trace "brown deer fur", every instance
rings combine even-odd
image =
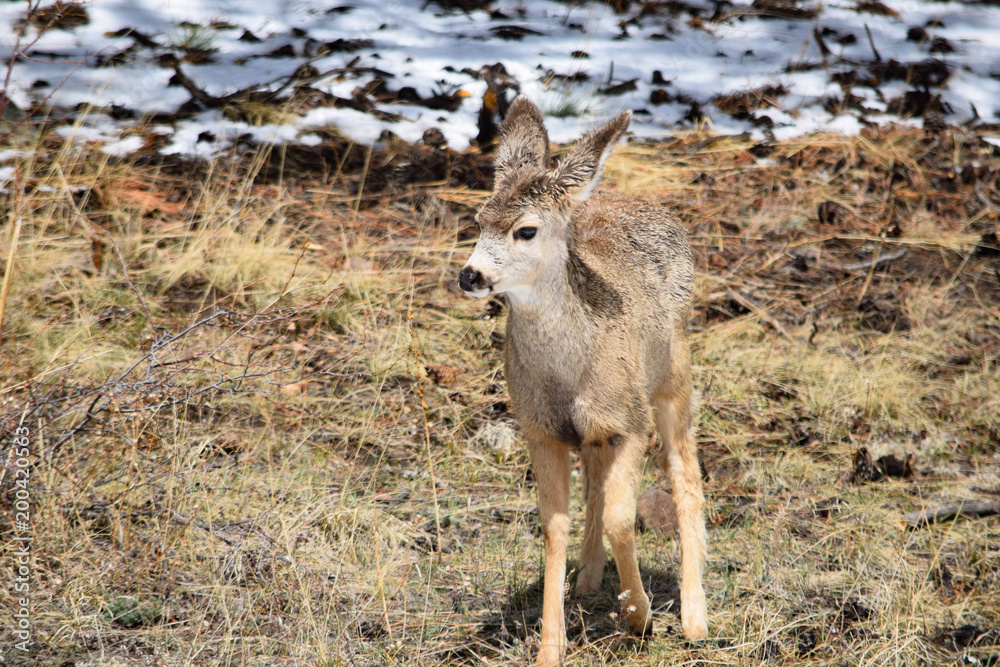
[[[681,596],[682,628],[688,639],[699,639],[707,635],[707,609],[701,581],[706,548],[701,478],[696,449],[687,326],[694,282],[693,264],[685,231],[656,205],[604,192],[591,195],[606,158],[631,121],[627,111],[584,137],[570,154],[550,168],[547,134],[537,107],[519,96],[509,108],[496,158],[496,180],[493,195],[477,214],[482,236],[458,279],[463,290],[475,298],[505,292],[509,302],[505,371],[514,412],[528,442],[536,483],[545,551],[544,595],[539,665],[559,665],[565,656],[564,587],[569,526],[570,449],[579,449],[583,467],[587,517],[575,593],[582,597],[599,590],[605,562],[602,534],[608,537],[626,597],[626,621],[637,634],[651,632],[650,604],[640,579],[634,547],[634,521],[650,427],[654,420],[664,444],[659,463],[670,475],[678,513],[682,553]]]

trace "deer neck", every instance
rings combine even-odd
[[[582,331],[583,315],[582,305],[572,292],[568,266],[569,252],[565,246],[557,256],[552,257],[531,285],[519,286],[507,292],[508,301],[510,306],[510,317],[508,323],[508,332],[513,333],[519,327],[557,331],[561,334],[566,331]]]
[[[507,341],[505,351],[505,370],[509,383],[511,395],[515,405],[526,402],[542,404],[554,400],[553,396],[571,396],[591,356],[591,323],[586,319],[582,304],[572,292],[566,254],[538,277],[531,286],[508,291],[509,312],[507,323]],[[538,393],[539,386],[545,388],[543,393],[555,394],[544,396]]]

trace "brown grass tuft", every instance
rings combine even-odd
[[[300,174],[264,149],[208,164],[116,160],[47,138],[43,149],[19,160],[20,181],[3,196],[13,219],[22,219],[3,328],[0,419],[7,443],[19,423],[31,429],[32,652],[4,652],[10,664],[508,664],[529,662],[536,642],[541,589],[532,475],[508,411],[500,362],[504,305],[464,300],[451,284],[474,239],[473,212],[486,194],[463,186],[484,167],[477,157],[455,157],[449,168],[430,161],[435,186],[393,181],[423,152],[396,147],[391,155],[344,153],[339,172],[331,146],[317,148],[322,169]],[[770,145],[696,133],[666,143],[620,147],[605,170],[610,185],[668,206],[690,229],[699,269],[699,296],[692,322],[701,406],[700,433],[711,519],[708,583],[712,641],[693,646],[679,640],[675,540],[641,533],[641,565],[656,608],[655,637],[641,644],[625,635],[612,582],[593,601],[570,600],[570,664],[939,664],[996,660],[1000,578],[996,517],[907,530],[902,513],[959,500],[995,500],[1000,484],[1000,281],[996,256],[998,156],[973,130],[939,134],[889,127],[850,138],[822,135]],[[913,476],[852,483],[854,454],[864,446],[872,457],[912,458]],[[0,547],[10,559],[17,534],[8,511],[0,513]],[[15,496],[14,462],[6,449],[0,486],[9,503]],[[13,226],[0,233],[0,257],[9,255]],[[3,586],[0,607],[14,609],[14,591]],[[825,201],[837,204],[836,215],[819,214]],[[666,484],[650,470],[647,486]]]

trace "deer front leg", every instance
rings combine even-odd
[[[580,597],[591,595],[598,591],[601,584],[606,558],[603,541],[603,471],[596,447],[586,447],[580,452],[583,471],[584,496],[586,504],[586,521],[578,575],[575,590],[576,595]]]
[[[544,442],[530,442],[529,446],[538,494],[539,519],[544,539],[545,561],[541,645],[537,659],[538,667],[555,667],[561,664],[566,652],[567,645],[564,616],[564,587],[566,575],[566,558],[569,533],[569,489],[570,469],[569,448],[562,443]]]

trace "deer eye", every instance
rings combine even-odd
[[[537,231],[537,227],[522,227],[514,232],[513,237],[516,240],[529,240],[535,237]]]

